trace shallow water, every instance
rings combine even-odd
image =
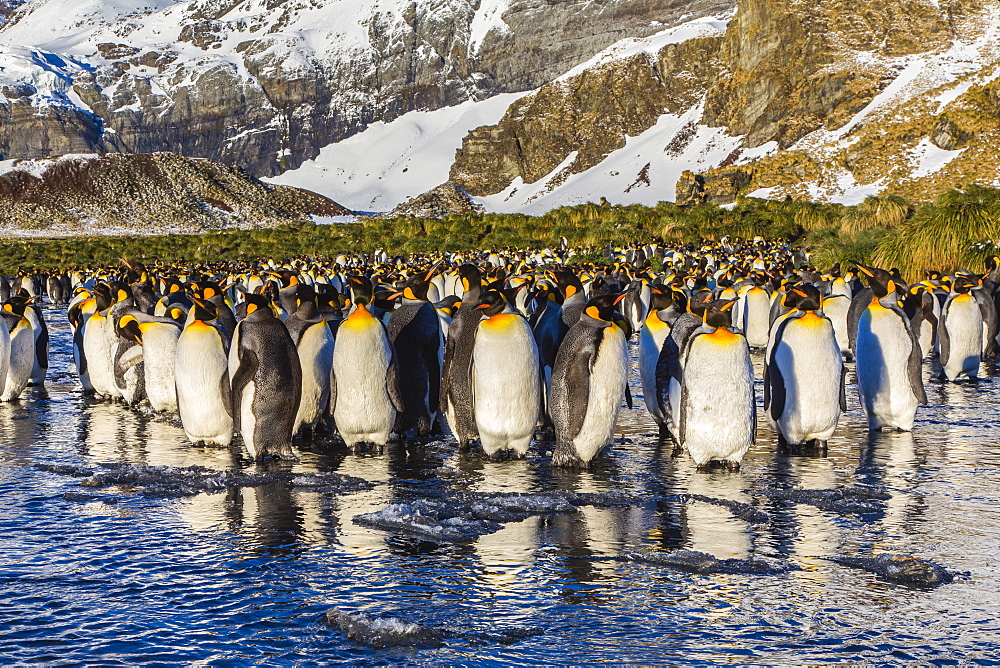
[[[690,460],[658,442],[636,386],[636,410],[623,410],[618,438],[593,471],[555,471],[547,465],[546,443],[534,447],[526,461],[489,462],[442,442],[379,456],[355,456],[325,441],[300,447],[300,462],[257,467],[225,450],[191,447],[175,423],[84,399],[76,382],[64,310],[47,310],[53,340],[49,382],[15,405],[0,405],[0,651],[4,663],[49,662],[249,664],[254,663],[563,663],[630,662],[792,663],[845,661],[996,663],[1000,655],[1000,589],[996,572],[1000,542],[1000,450],[997,377],[959,386],[928,382],[929,406],[921,407],[913,434],[867,434],[853,384],[848,390],[850,408],[824,458],[780,455],[765,421],[740,473],[696,473]],[[581,506],[579,511],[525,519],[470,542],[438,543],[358,526],[352,516],[427,497],[448,499],[460,492],[545,492],[559,489],[586,492],[624,490],[637,500],[628,507]],[[375,483],[371,490],[340,494],[318,491],[287,480],[177,498],[148,497],[131,487],[81,488],[83,478],[38,468],[38,464],[97,468],[110,462],[280,472],[338,472]],[[502,627],[538,628],[542,634],[507,645],[459,634],[435,648],[370,649],[322,622],[331,608],[459,631],[488,631]],[[904,586],[827,561],[828,557],[883,552],[914,554],[970,575],[931,590]],[[722,558],[757,556],[799,567],[786,575],[693,574],[617,558],[645,549],[662,553],[686,547]],[[884,486],[892,496],[866,515],[839,513],[768,496],[773,487],[822,489],[857,483]],[[769,514],[770,522],[753,524],[736,518],[729,509],[681,496],[695,494],[750,503]]]

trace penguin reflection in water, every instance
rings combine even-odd
[[[625,397],[628,356],[626,331],[627,325],[615,308],[624,298],[625,294],[600,296],[587,302],[578,321],[571,327],[557,353],[552,374],[552,391],[550,410],[556,437],[556,446],[553,452],[553,464],[560,466],[582,465],[589,467],[592,460],[612,439],[620,406]]]
[[[236,326],[229,354],[229,370],[232,389],[232,408],[235,431],[239,432],[251,457],[258,460],[271,456],[294,460],[292,441],[302,391],[302,374],[296,345],[284,324],[276,317],[267,298],[260,295],[247,295],[245,304],[246,315]]]
[[[706,471],[711,461],[722,461],[731,471],[738,471],[743,457],[755,440],[756,410],[753,383],[753,370],[748,342],[742,334],[731,329],[731,313],[735,300],[714,300],[704,311],[702,326],[688,338],[682,351],[683,369],[679,407],[678,437],[681,447],[689,452],[699,471]]]

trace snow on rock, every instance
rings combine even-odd
[[[498,95],[483,101],[471,101],[433,111],[416,111],[408,113],[388,123],[379,122],[371,124],[366,130],[340,142],[326,146],[315,159],[307,161],[299,168],[265,180],[275,184],[292,185],[332,197],[345,206],[358,211],[386,211],[447,181],[455,153],[467,133],[474,128],[497,123],[510,105],[524,93]]]
[[[566,175],[566,169],[575,157],[572,153],[552,173],[532,184],[523,184],[519,178],[500,193],[479,199],[489,211],[539,214],[560,206],[577,204],[605,197],[612,203],[656,205],[659,201],[674,201],[676,184],[684,170],[701,171],[720,164],[739,149],[742,138],[729,135],[721,128],[711,128],[701,124],[702,107],[698,105],[682,115],[663,114],[654,126],[636,137],[627,138],[625,146],[611,153],[599,165],[580,173]]]
[[[617,60],[621,60],[640,54],[656,55],[665,47],[672,44],[678,44],[692,39],[719,36],[725,33],[730,16],[699,18],[667,29],[645,38],[626,38],[615,43],[589,60],[574,67],[555,80],[564,81],[579,75],[589,69],[595,68]]]
[[[931,175],[939,171],[966,149],[950,150],[942,149],[932,143],[929,138],[924,138],[912,149],[907,152],[912,169],[911,178],[919,178]]]

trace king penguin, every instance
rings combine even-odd
[[[438,264],[426,271],[418,273],[407,280],[401,292],[402,304],[393,312],[388,324],[388,331],[398,358],[399,370],[399,390],[405,407],[397,415],[397,432],[401,437],[414,428],[420,436],[426,436],[431,432],[439,407],[440,396],[441,364],[443,360],[443,345],[439,323],[434,307],[427,299],[427,291]]]
[[[23,314],[27,305],[26,301],[13,299],[4,304],[0,313],[5,322],[4,326],[8,329],[10,342],[9,359],[5,381],[0,396],[0,401],[6,402],[17,401],[29,383],[35,355],[34,334],[29,321]]]
[[[682,448],[688,451],[700,471],[705,471],[712,460],[723,461],[729,470],[738,471],[743,457],[755,440],[756,418],[753,369],[748,342],[740,332],[731,329],[731,309],[735,301],[714,300],[708,304],[703,316],[703,324],[688,338],[682,351],[683,369],[678,415],[678,439]]]
[[[126,336],[142,346],[142,352],[144,380],[143,385],[146,397],[154,411],[177,411],[177,396],[175,372],[177,344],[182,329],[180,324],[172,318],[164,316],[154,316],[133,310],[125,313],[119,320],[119,330],[122,336]]]
[[[316,304],[314,286],[300,282],[297,308],[284,323],[296,346],[302,372],[302,392],[293,432],[298,435],[304,428],[311,436],[319,424],[325,423],[329,414],[330,383],[335,343],[334,334],[325,316],[320,313]]]
[[[248,295],[245,303],[246,315],[236,326],[229,354],[229,381],[231,386],[233,429],[242,435],[244,444],[252,459],[260,461],[274,455],[283,459],[296,459],[292,449],[292,438],[302,392],[302,373],[296,345],[284,324],[276,317],[268,300],[261,295]],[[323,330],[328,331],[324,323]]]
[[[469,442],[478,436],[472,405],[471,375],[473,350],[482,313],[476,308],[482,291],[482,273],[476,265],[466,264],[459,267],[459,275],[463,292],[462,301],[449,326],[442,369],[441,394],[441,406],[452,432],[462,449],[466,448]]]
[[[858,319],[858,326],[855,342],[856,371],[860,400],[867,415],[870,430],[894,429],[904,431],[912,430],[917,406],[927,402],[921,371],[922,355],[919,342],[911,329],[909,320],[897,304],[896,284],[890,273],[881,269],[858,265],[858,268],[867,276],[873,297]]]
[[[666,286],[653,284],[649,286],[651,298],[649,312],[640,331],[639,342],[639,369],[641,385],[647,410],[654,419],[659,427],[661,435],[665,434],[667,429],[667,419],[660,406],[656,378],[656,367],[662,348],[672,329],[668,315],[674,302],[673,291]]]
[[[626,390],[628,354],[624,319],[614,309],[626,295],[599,296],[586,304],[580,317],[570,329],[558,351],[553,369],[550,408],[556,439],[552,464],[559,466],[581,465],[588,467],[593,459],[612,439],[618,415]]]
[[[230,377],[228,373],[227,337],[218,321],[218,308],[210,302],[195,298],[186,323],[177,342],[175,365],[175,380],[179,413],[185,433],[192,443],[227,446],[232,442],[233,424]]]
[[[404,406],[398,390],[398,371],[393,348],[385,324],[368,310],[373,299],[373,285],[369,278],[352,275],[349,279],[354,309],[340,325],[333,355],[331,382],[330,410],[338,431],[350,450],[357,450],[361,443],[371,443],[383,449],[394,427],[397,414]]]
[[[952,282],[952,291],[944,305],[939,332],[939,348],[943,379],[953,382],[963,375],[973,380],[977,378],[982,355],[984,320],[980,307],[971,291],[980,283],[967,276],[959,275]]]
[[[798,293],[797,311],[782,321],[775,331],[774,340],[765,369],[764,385],[765,389],[764,408],[784,443],[793,446],[803,444],[825,450],[827,441],[836,429],[841,411],[845,409],[842,356],[833,323],[819,312],[821,296],[818,289],[812,285],[805,284],[791,289]],[[836,295],[840,299],[847,299],[842,295]]]
[[[512,451],[516,457],[523,458],[529,447],[538,418],[541,405],[541,387],[538,351],[530,328],[525,318],[511,306],[502,294],[494,289],[483,293],[477,304],[470,309],[482,317],[475,332],[472,360],[472,404],[476,427],[485,453],[491,457],[505,450]]]

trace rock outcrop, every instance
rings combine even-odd
[[[346,215],[351,212],[321,195],[292,187],[264,184],[241,170],[219,165],[203,159],[191,159],[170,153],[137,155],[116,154],[67,156],[51,160],[18,161],[0,168],[0,231],[57,234],[116,231],[137,234],[152,234],[170,232],[192,232],[231,227],[261,227],[306,220],[309,215],[326,216]]]
[[[448,182],[395,207],[387,216],[393,217],[398,216],[412,216],[424,218],[436,218],[451,214],[479,212],[483,210],[482,206],[474,201],[465,190],[453,182]]]

